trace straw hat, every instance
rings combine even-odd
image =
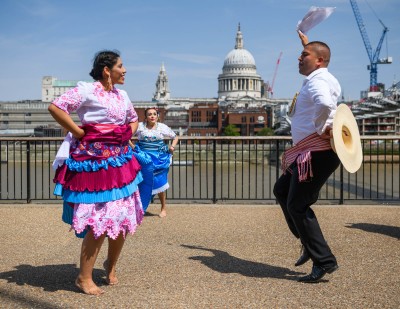
[[[337,154],[341,162],[347,171],[354,174],[360,167],[362,162],[363,156],[360,136],[357,123],[349,107],[344,104],[340,104],[337,108],[336,113],[334,117],[332,130],[333,140],[331,138],[331,144],[333,149]]]

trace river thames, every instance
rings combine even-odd
[[[276,169],[276,165],[266,162],[251,163],[238,161],[227,163],[204,161],[196,162],[190,161],[177,161],[170,167],[169,178],[170,188],[167,192],[168,199],[204,202],[210,202],[214,200],[262,201],[273,203],[274,197],[272,192],[274,184],[281,171]],[[364,163],[357,173],[350,174],[343,170],[343,200],[399,200],[400,185],[399,180],[399,163]],[[8,162],[2,162],[0,175],[1,187],[0,199],[5,200],[26,199],[28,193],[27,186],[27,162]],[[56,199],[52,194],[54,187],[53,180],[54,172],[49,163],[38,163],[29,165],[30,181],[30,198],[36,200]],[[320,199],[334,202],[340,199],[340,168],[338,168],[321,190]]]

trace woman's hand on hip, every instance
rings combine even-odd
[[[80,139],[85,135],[85,131],[83,129],[79,128],[79,129],[75,131],[77,132],[72,133],[73,135],[76,139]]]

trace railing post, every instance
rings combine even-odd
[[[276,141],[276,159],[275,157],[276,161],[276,180],[280,179],[279,178],[279,159],[280,155],[279,146],[280,143],[278,138]]]
[[[340,197],[339,204],[342,205],[344,204],[344,194],[343,190],[344,184],[344,178],[343,180],[344,175],[343,170],[343,164],[340,164]]]
[[[27,165],[27,172],[26,170],[27,176],[27,182],[26,180],[27,186],[27,203],[30,203],[31,201],[31,185],[30,168],[30,141],[27,141],[26,144],[27,162],[26,167]]]
[[[51,179],[47,179],[51,174],[51,163],[40,159],[49,150],[43,145],[44,141],[57,142],[63,140],[59,138],[48,138],[0,137],[0,146],[5,147],[5,153],[1,148],[0,157],[2,164],[0,168],[0,178],[1,182],[0,193],[0,201],[15,200],[21,200],[30,203],[38,199],[45,200],[58,200],[55,196],[42,194],[42,199],[35,191],[44,191],[44,184],[51,183]],[[341,205],[350,200],[356,200],[371,201],[375,200],[375,195],[384,202],[398,202],[400,188],[397,171],[398,167],[397,156],[400,152],[399,147],[395,142],[390,147],[385,144],[377,149],[371,141],[380,140],[392,140],[399,141],[398,137],[367,136],[362,138],[365,164],[360,172],[362,178],[360,182],[356,178],[361,176],[351,177],[342,164],[333,179],[335,183],[335,193],[331,199],[328,193],[325,199],[332,200]],[[207,182],[207,190],[206,197],[210,203],[216,204],[221,201],[240,198],[245,202],[244,193],[239,197],[228,194],[227,200],[221,193],[225,187],[230,185],[229,179],[235,184],[235,195],[243,186],[248,193],[246,184],[241,187],[237,187],[237,179],[244,176],[242,150],[235,147],[235,162],[230,161],[229,153],[232,149],[227,152],[218,143],[236,140],[231,138],[211,137],[206,151],[206,176],[202,168],[200,176],[194,174],[193,180],[198,178]],[[273,184],[280,176],[281,154],[291,143],[288,137],[275,137],[273,138],[265,138],[270,144],[267,172],[267,178],[256,173],[250,174],[250,178],[254,176],[256,180],[261,179],[268,181],[270,194],[267,198],[274,202],[275,198],[271,193]],[[189,162],[188,155],[193,153],[193,165],[203,167],[202,155],[199,154],[199,162],[197,162],[197,152],[186,148],[186,161]],[[228,170],[224,167],[217,165],[217,157],[218,153],[224,154],[228,153]],[[198,173],[198,168],[185,168],[186,174],[186,179],[192,177],[192,173]],[[176,186],[180,188],[182,179],[175,174],[171,188]],[[183,200],[198,199],[195,193],[192,197],[187,195],[182,197],[180,189],[178,199]],[[378,149],[384,161],[375,162],[375,153]],[[244,144],[253,138],[239,138]],[[196,181],[193,185],[193,191],[198,190],[199,185]],[[181,141],[189,141],[194,139],[190,137],[182,137]],[[36,147],[35,141],[42,142],[42,147]],[[21,147],[13,147],[15,142],[22,143]],[[337,196],[336,186],[339,182],[339,196]],[[41,175],[36,175],[37,168],[42,171]],[[228,173],[232,172],[234,168],[234,178]],[[242,166],[242,170],[236,168],[238,164]],[[359,196],[358,190],[362,190],[362,196]],[[202,200],[203,195],[201,193],[198,200]],[[38,180],[39,176],[43,177],[42,181]],[[274,170],[277,178],[273,178]],[[220,174],[227,171],[227,175]],[[387,186],[390,180],[391,187]],[[22,191],[25,190],[25,199]],[[203,181],[200,186],[205,186]],[[232,192],[232,187],[227,188]],[[208,169],[211,163],[211,170]],[[339,180],[337,178],[338,171],[339,175]],[[201,141],[206,139],[201,137]],[[210,163],[210,154],[212,158]],[[184,172],[180,171],[179,175]],[[383,181],[379,182],[382,177]]]
[[[217,186],[216,181],[216,139],[214,139],[213,142],[213,202],[215,205],[217,201],[216,194],[216,190]]]

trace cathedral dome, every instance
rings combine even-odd
[[[245,67],[256,68],[255,62],[254,58],[250,52],[245,49],[241,48],[242,49],[234,49],[229,52],[224,61],[224,68],[231,67]]]
[[[218,96],[221,98],[230,98],[235,97],[235,98],[247,96],[257,98],[261,98],[262,78],[257,74],[255,61],[253,56],[248,50],[244,49],[242,32],[240,30],[240,24],[239,24],[236,36],[236,41],[235,48],[229,52],[225,58],[222,70],[222,74],[218,75]]]
[[[239,73],[237,72],[256,73],[256,66],[254,58],[250,52],[244,48],[242,31],[241,33],[240,29],[240,23],[237,31],[235,48],[229,52],[225,58],[223,68],[223,73]]]

